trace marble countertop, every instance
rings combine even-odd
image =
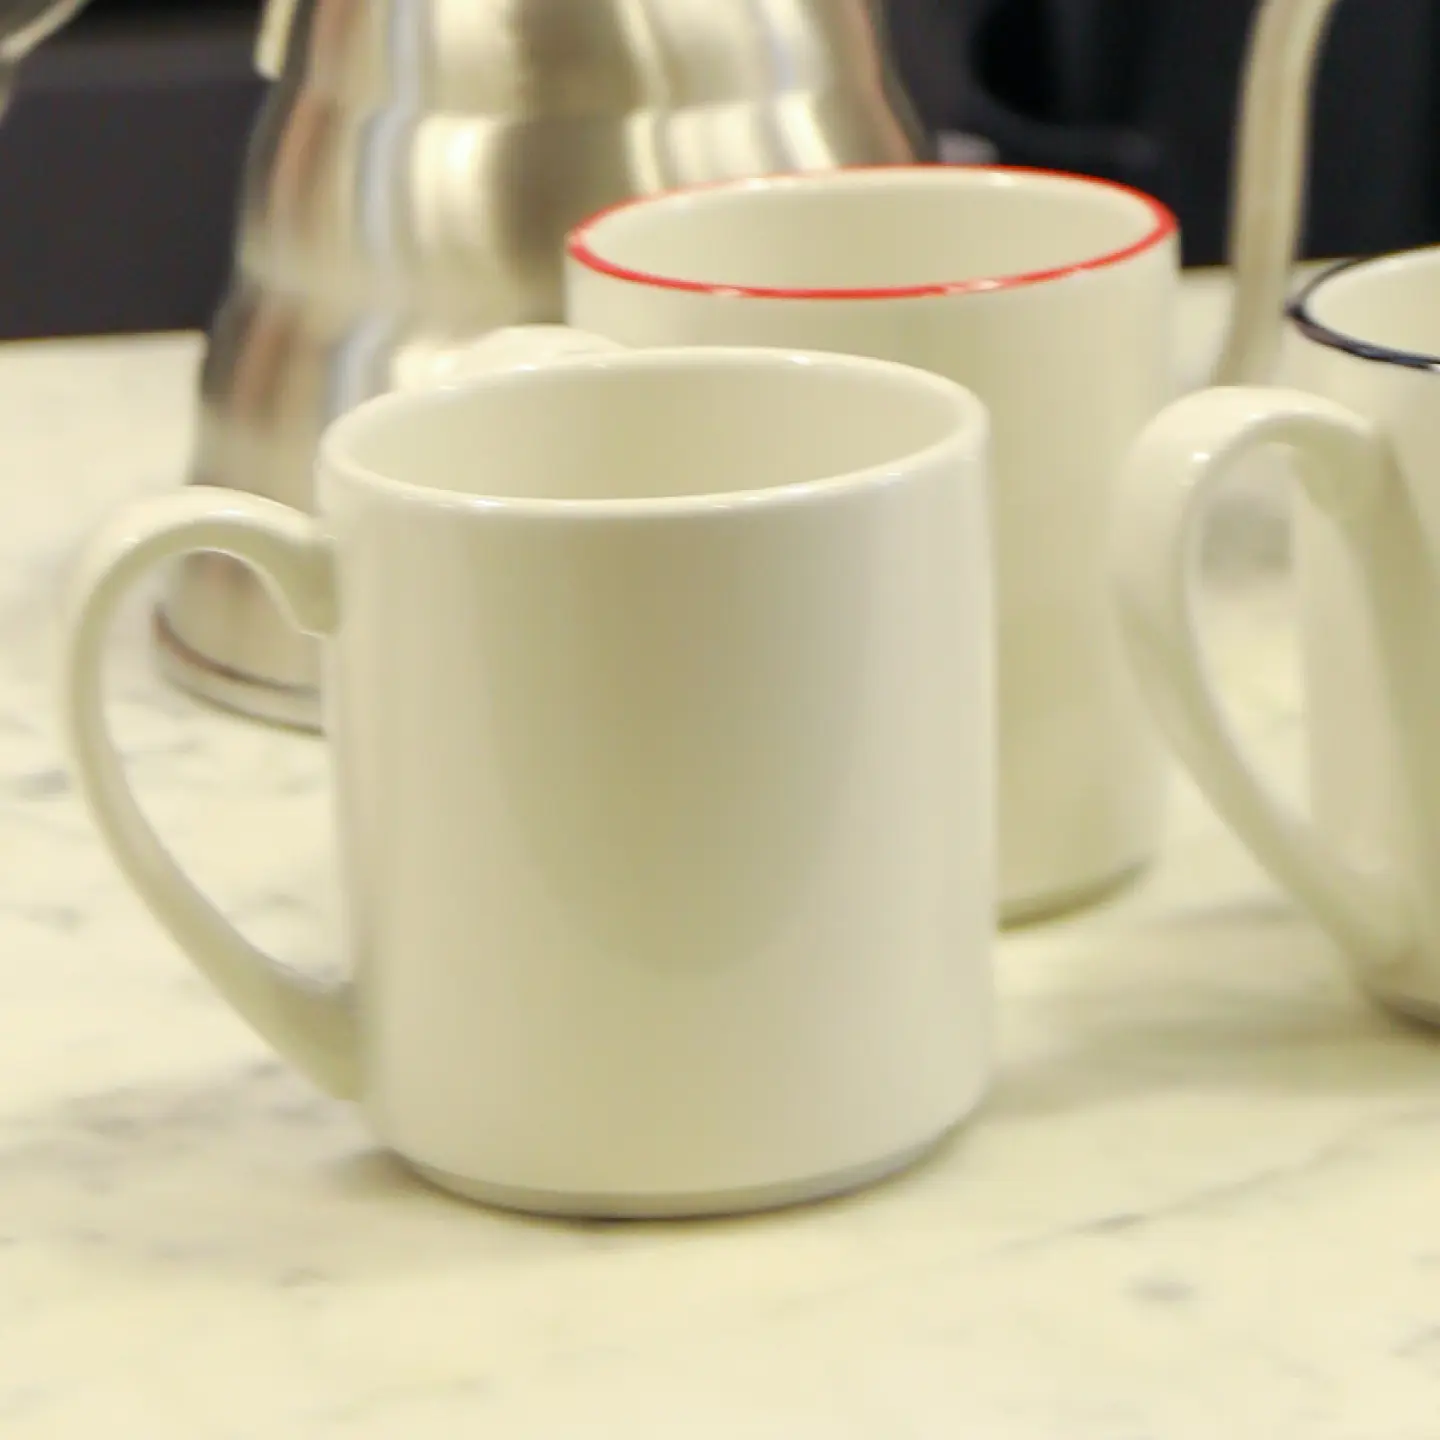
[[[1356,997],[1329,947],[1179,784],[1165,863],[1113,906],[1003,942],[1001,1076],[984,1116],[928,1165],[888,1186],[816,1209],[736,1222],[631,1227],[544,1223],[487,1213],[422,1189],[374,1151],[357,1117],[280,1068],[209,993],[129,895],[80,812],[51,730],[54,585],[80,535],[125,497],[174,485],[183,465],[198,341],[180,338],[0,348],[0,401],[9,476],[0,501],[0,1431],[9,1440],[117,1435],[160,1440],[495,1437],[684,1440],[1214,1440],[1435,1440],[1440,1422],[1440,1041],[1385,1018]],[[116,720],[144,800],[178,851],[254,936],[310,963],[331,964],[334,903],[323,750],[317,742],[199,711],[150,673],[138,606],[116,636]],[[1216,563],[1210,622],[1239,717],[1284,784],[1294,784],[1301,734],[1276,505],[1250,497]],[[1216,331],[1222,282],[1193,284],[1186,311],[1186,361],[1198,369]]]

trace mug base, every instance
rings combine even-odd
[[[1152,864],[1152,857],[1147,856],[1119,870],[1069,889],[1003,900],[1000,909],[1000,923],[1003,928],[1012,929],[1053,920],[1110,899],[1129,889],[1148,873]]]
[[[936,1137],[864,1165],[777,1185],[688,1193],[630,1194],[576,1193],[511,1187],[465,1178],[399,1155],[399,1161],[425,1182],[458,1197],[501,1210],[554,1218],[598,1220],[669,1220],[732,1216],[788,1208],[857,1192],[911,1168],[940,1148],[959,1129],[958,1125]]]

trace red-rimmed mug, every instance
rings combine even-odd
[[[1033,918],[1094,897],[1140,869],[1157,849],[1163,806],[1163,763],[1125,666],[1104,578],[1111,490],[1129,443],[1174,393],[1173,324],[1179,264],[1175,220],[1160,203],[1129,189],[1085,178],[1003,168],[922,166],[744,180],[648,198],[604,213],[581,226],[568,245],[567,318],[575,327],[632,348],[693,344],[796,346],[904,361],[959,380],[986,402],[993,424],[1000,629],[1000,903],[1007,920]],[[460,358],[461,370],[540,357],[562,340],[547,326],[526,355],[523,332],[508,332]]]

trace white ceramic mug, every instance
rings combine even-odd
[[[571,237],[567,275],[567,318],[581,330],[630,347],[706,344],[777,345],[867,355],[919,365],[973,388],[990,412],[993,430],[1000,639],[1000,901],[1006,920],[1035,918],[1106,891],[1144,865],[1158,845],[1163,797],[1162,755],[1125,666],[1105,583],[1105,538],[1112,486],[1127,447],[1142,426],[1174,393],[1172,319],[1178,273],[1174,220],[1162,206],[1129,190],[1089,179],[1003,169],[932,166],[860,170],[735,182],[640,200],[593,219]],[[539,327],[527,357],[524,332],[504,332],[448,360],[455,373],[543,357],[555,345],[572,345],[556,327]]]
[[[983,408],[961,388],[917,370],[847,357],[700,349],[583,357],[370,403],[335,423],[322,445],[319,519],[243,494],[202,488],[149,501],[116,518],[85,554],[70,601],[64,711],[79,777],[102,832],[138,893],[224,996],[271,1043],[334,1095],[361,1100],[381,1141],[441,1186],[502,1205],[555,1213],[673,1215],[773,1206],[850,1188],[905,1165],[974,1108],[990,1073],[993,861],[991,605]],[[104,725],[99,681],[106,625],[124,591],[162,561],[207,548],[231,553],[263,573],[303,629],[324,636],[352,980],[335,990],[305,984],[251,946],[182,875],[137,808]]]
[[[1139,675],[1174,746],[1218,808],[1252,849],[1348,951],[1367,990],[1392,1007],[1440,1023],[1440,601],[1433,558],[1440,535],[1440,248],[1336,267],[1310,286],[1291,307],[1294,346],[1287,347],[1286,375],[1296,390],[1216,389],[1178,402],[1147,430],[1130,460],[1120,511],[1117,564],[1121,607]],[[1205,669],[1194,620],[1194,562],[1213,493],[1250,453],[1273,444],[1291,449],[1306,499],[1296,515],[1308,708],[1311,816],[1291,814],[1239,751]]]

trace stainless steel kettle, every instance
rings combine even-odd
[[[563,236],[591,212],[630,196],[731,176],[912,160],[924,142],[886,58],[878,0],[269,0],[256,59],[276,79],[248,152],[234,280],[210,334],[189,483],[236,487],[310,508],[314,449],[327,422],[365,398],[394,387],[447,348],[501,326],[561,319]],[[319,721],[316,650],[283,620],[255,578],[227,556],[201,555],[177,566],[155,620],[163,669],[182,686],[241,712],[308,728]]]

